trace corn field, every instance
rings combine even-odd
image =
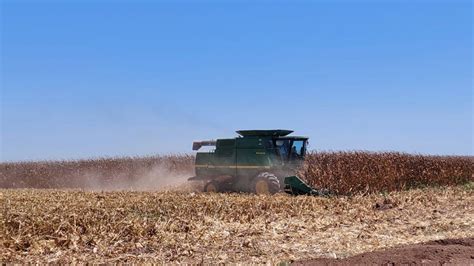
[[[193,264],[204,263],[273,264],[320,257],[346,257],[365,252],[444,238],[464,238],[473,237],[474,190],[466,186],[441,188],[430,188],[388,193],[327,198],[317,197],[296,197],[284,194],[271,195],[253,195],[243,194],[121,191],[101,192],[37,189],[0,189],[0,262],[23,263],[112,263],[116,262],[131,263],[155,262],[160,264],[179,263]]]
[[[369,152],[313,152],[308,155],[304,166],[300,171],[300,175],[306,179],[312,186],[327,189],[338,194],[348,194],[364,192],[392,191],[427,186],[440,186],[462,184],[473,181],[474,157],[464,156],[437,156],[415,155],[393,152],[385,152],[381,153]]]
[[[106,158],[72,161],[16,162],[0,163],[0,262],[23,263],[150,263],[208,263],[273,264],[316,258],[344,258],[370,251],[447,238],[472,238],[473,219],[473,157],[453,156],[427,156],[396,153],[344,152],[311,152],[298,173],[313,186],[328,189],[340,195],[333,197],[296,197],[281,193],[274,195],[258,195],[234,193],[196,193],[181,189],[158,191],[165,185],[187,183],[186,178],[194,174],[194,155],[176,155],[128,158]],[[423,189],[404,189],[431,186]]]
[[[0,188],[79,188],[83,189],[106,188],[115,188],[115,184],[133,184],[142,180],[145,175],[149,179],[163,178],[163,174],[173,177],[176,175],[183,175],[187,176],[193,174],[194,156],[188,155],[168,155],[164,156],[136,157],[114,158],[103,158],[72,161],[51,161],[0,163]]]
[[[317,188],[325,188],[337,194],[346,194],[401,190],[415,187],[428,186],[454,185],[474,181],[473,174],[474,157],[464,156],[437,156],[415,155],[393,152],[375,153],[374,152],[312,152],[307,155],[305,164],[299,173],[309,184]],[[137,188],[146,189],[148,184],[151,191],[161,179],[179,179],[183,181],[194,174],[194,155],[168,155],[164,156],[117,158],[103,158],[86,160],[0,163],[0,188],[74,188],[91,189],[95,188],[112,189]],[[169,185],[173,182],[164,182]]]

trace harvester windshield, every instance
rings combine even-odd
[[[294,140],[292,144],[292,153],[290,154],[300,157],[304,156],[305,152],[305,141],[301,140]]]
[[[308,141],[301,139],[302,140],[296,139],[276,139],[278,140],[274,140],[274,145],[276,148],[278,154],[281,158],[284,161],[294,159],[302,159],[304,156],[306,152],[306,142]]]

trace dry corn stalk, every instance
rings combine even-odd
[[[307,155],[305,165],[299,174],[316,188],[325,188],[340,194],[349,194],[367,192],[401,190],[414,187],[437,185],[454,185],[474,181],[473,174],[474,157],[464,156],[437,156],[415,155],[393,152],[374,153],[373,152],[312,152]],[[193,176],[194,155],[170,155],[149,157],[93,159],[88,160],[0,163],[0,188],[86,188],[114,188],[114,184],[128,184],[139,183],[144,175],[151,179],[159,179],[174,175]],[[162,170],[160,174],[152,174],[155,168]]]

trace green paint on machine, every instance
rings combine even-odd
[[[221,139],[214,141],[193,142],[193,150],[198,150],[203,146],[215,146],[215,150],[207,152],[197,152],[195,166],[196,175],[188,180],[202,180],[207,182],[205,189],[221,191],[248,192],[261,194],[266,193],[275,193],[281,191],[285,191],[292,194],[317,194],[317,191],[311,188],[295,175],[298,167],[303,164],[307,146],[308,137],[288,136],[294,131],[277,129],[278,130],[240,130],[236,132],[241,136],[235,138]]]

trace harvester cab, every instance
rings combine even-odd
[[[192,150],[198,150],[203,146],[215,146],[214,150],[206,152],[196,152],[195,169],[196,176],[189,178],[189,180],[200,180],[205,182],[204,191],[209,192],[247,192],[261,194],[271,194],[283,191],[292,194],[303,194],[320,195],[318,191],[310,187],[296,175],[297,170],[304,162],[309,138],[301,136],[288,136],[294,131],[278,129],[280,130],[242,130],[236,131],[240,137],[233,138],[194,142]]]

